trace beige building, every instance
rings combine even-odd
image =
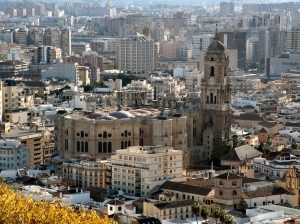
[[[57,147],[63,157],[67,159],[77,155],[89,153],[99,158],[107,158],[119,149],[124,149],[131,146],[156,145],[160,145],[184,151],[186,150],[186,140],[187,136],[186,129],[186,117],[180,116],[169,117],[160,115],[161,111],[153,109],[140,109],[125,111],[114,111],[110,113],[101,111],[93,112],[76,111],[66,115],[58,119],[57,134]]]
[[[144,36],[138,33],[132,35],[127,38],[121,40],[117,53],[118,69],[132,74],[143,74],[147,72],[150,72],[154,70],[155,52],[154,42],[151,40],[149,40]]]
[[[91,69],[89,67],[85,66],[78,66],[79,78],[79,83],[80,81],[82,86],[86,86],[91,84]]]
[[[155,216],[162,222],[163,220],[178,219],[184,220],[187,218],[193,217],[192,208],[193,200],[179,200],[181,201],[174,200],[176,201],[172,200],[170,201],[150,202],[143,202],[143,215],[148,216]]]
[[[228,172],[221,175],[220,175],[215,178],[215,196],[214,203],[221,204],[225,206],[226,207],[230,207],[239,208],[241,202],[242,196],[242,177],[238,175],[234,174],[230,172]]]
[[[22,85],[5,85],[3,89],[2,99],[3,105],[3,121],[5,121],[15,123],[23,123],[28,122],[28,108],[30,108],[33,104],[33,97],[30,93],[26,91]]]
[[[68,162],[64,162],[62,166],[62,173],[63,179],[69,180],[73,180],[75,182],[76,186],[83,188],[93,187],[106,188],[110,187],[110,167],[106,161],[92,161],[88,160],[84,161],[72,160]]]
[[[8,139],[19,140],[22,144],[26,145],[29,151],[29,167],[32,168],[40,164],[45,164],[45,160],[50,157],[55,153],[55,149],[53,135],[52,131],[51,131],[49,127],[49,130],[28,130],[26,131],[19,129],[15,126],[13,126],[13,129],[7,128],[6,132],[2,131],[2,136],[4,139]]]
[[[134,146],[127,149],[117,150],[115,155],[111,156],[112,170],[112,188],[116,190],[123,190],[126,194],[145,197],[150,196],[150,191],[155,187],[170,179],[178,178],[182,177],[182,150],[175,150],[171,147],[151,146]]]

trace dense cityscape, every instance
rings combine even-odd
[[[300,2],[276,1],[147,1],[128,0],[96,1],[0,1],[0,223],[54,223],[187,224],[214,223],[235,224],[252,223],[300,223]]]

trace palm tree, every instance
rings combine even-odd
[[[215,219],[215,220],[217,224],[217,220],[222,216],[224,212],[223,209],[218,206],[216,206],[212,208],[212,212],[213,216]]]
[[[198,218],[197,218],[200,214],[201,208],[200,203],[195,201],[194,203],[193,201],[192,208],[192,213],[195,215],[197,223],[198,224]]]
[[[202,206],[201,211],[201,215],[204,220],[206,220],[208,218],[209,212],[209,207],[207,205],[203,205],[205,206]]]
[[[225,215],[224,219],[225,217],[224,223],[227,224],[233,224],[233,217],[231,215],[227,214],[225,214]]]

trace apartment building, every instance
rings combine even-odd
[[[156,186],[161,184],[167,180],[174,179],[182,177],[182,162],[183,154],[181,150],[175,150],[171,147],[151,146],[134,146],[126,149],[116,151],[116,154],[111,157],[112,169],[112,188],[116,190],[123,190],[126,194],[145,197],[150,196],[150,191]]]
[[[28,168],[29,166],[29,150],[27,146],[23,144],[18,140],[1,140],[0,143],[0,170],[11,169],[18,169],[26,167]]]
[[[28,108],[30,108],[33,104],[33,96],[21,85],[16,85],[15,83],[11,82],[6,82],[3,88],[3,104],[4,108],[3,113],[3,120],[9,122],[16,123],[16,122],[20,123],[24,123],[28,121]]]
[[[121,40],[117,53],[118,69],[126,72],[132,74],[142,74],[153,71],[154,69],[155,54],[154,43],[152,40],[149,40],[144,36],[138,33],[136,33],[126,38]]]
[[[111,169],[109,164],[107,161],[85,160],[71,160],[63,163],[62,168],[62,176],[63,178],[68,180],[72,180],[75,182],[76,186],[83,188],[93,187],[106,188],[110,187],[110,169]]]

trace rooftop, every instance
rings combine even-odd
[[[184,183],[177,183],[168,181],[161,185],[160,189],[177,191],[190,193],[194,194],[207,196],[212,190],[212,188],[196,186]]]
[[[156,203],[155,206],[160,209],[162,210],[167,209],[181,207],[190,206],[192,205],[194,201],[192,200],[182,200],[178,201],[164,202],[162,202]]]

